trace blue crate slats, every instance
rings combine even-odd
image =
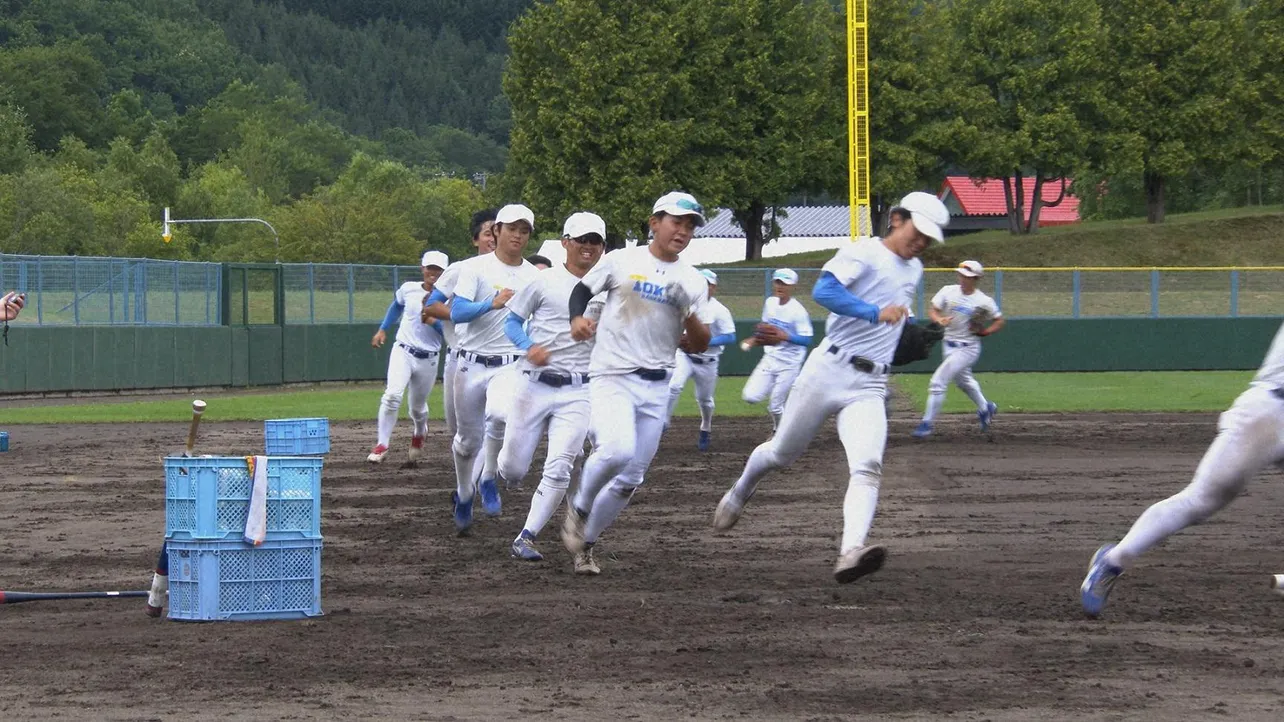
[[[238,539],[244,534],[254,480],[245,457],[167,457],[164,461],[166,482],[165,491],[166,539],[205,540]],[[320,538],[321,475],[323,459],[314,457],[268,457],[267,472],[266,528],[268,540]]]
[[[325,454],[330,452],[330,438],[328,418],[298,418],[296,419],[274,419],[264,421],[265,450],[268,455],[289,456],[299,456]]]
[[[322,540],[317,539],[266,541],[256,548],[238,540],[220,541],[168,541],[169,571],[169,619],[192,621],[298,619],[321,615],[321,558]]]
[[[0,452],[7,452],[9,449],[9,436],[8,432],[0,432]]]

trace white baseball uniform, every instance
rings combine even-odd
[[[715,404],[714,398],[718,377],[719,361],[724,349],[722,345],[710,345],[706,351],[698,354],[688,354],[680,349],[676,352],[674,371],[669,387],[670,399],[668,412],[671,416],[688,381],[694,376],[696,397],[701,416],[701,431],[710,432]],[[728,334],[734,335],[736,330],[734,319],[729,309],[715,298],[710,298],[700,319],[708,325],[714,338]]]
[[[943,360],[931,378],[929,385],[929,396],[922,422],[932,423],[945,401],[948,386],[952,381],[976,404],[978,411],[986,411],[988,404],[971,370],[981,355],[981,337],[972,333],[968,326],[971,315],[975,310],[985,308],[997,319],[1001,316],[1000,309],[992,298],[980,290],[975,290],[970,294],[964,294],[959,284],[950,284],[940,289],[932,299],[931,304],[941,313],[952,318],[946,327],[943,342]]]
[[[428,414],[427,400],[436,380],[442,338],[432,326],[423,323],[421,313],[428,294],[421,281],[403,283],[395,293],[395,303],[403,308],[393,348],[390,354],[386,388],[381,400],[377,424],[378,444],[385,447],[389,445],[404,392],[408,389],[408,413],[414,424],[413,437],[421,438],[426,434]]]
[[[465,324],[456,325],[458,348],[454,390],[454,408],[457,428],[452,448],[455,457],[458,499],[471,500],[476,491],[477,473],[474,463],[485,445],[486,451],[481,472],[482,481],[495,479],[498,456],[504,433],[502,406],[497,404],[510,398],[514,386],[502,389],[504,384],[515,383],[513,363],[522,355],[504,333],[504,323],[509,311],[502,307],[489,310]],[[447,297],[477,302],[492,298],[505,287],[518,292],[534,279],[539,272],[532,263],[524,261],[514,266],[507,265],[494,252],[452,264],[460,269],[448,286],[438,286]]]
[[[1275,336],[1262,365],[1250,385],[1219,418],[1218,434],[1207,450],[1195,472],[1192,481],[1180,492],[1151,506],[1141,515],[1118,545],[1104,555],[1106,564],[1121,568],[1127,568],[1143,553],[1184,528],[1202,522],[1227,505],[1242,492],[1250,479],[1268,466],[1284,461],[1284,324]]]
[[[533,343],[549,352],[548,363],[537,367],[524,358],[516,364],[518,388],[509,410],[503,444],[498,458],[499,474],[508,484],[521,481],[528,471],[541,437],[547,429],[547,450],[542,479],[533,496],[530,510],[523,529],[532,539],[538,535],[561,503],[569,486],[575,460],[582,453],[590,422],[589,369],[593,340],[578,342],[571,337],[569,305],[572,292],[580,280],[560,264],[540,272],[534,280],[506,304],[510,312],[526,320],[526,333]],[[585,316],[595,321],[600,317],[604,299],[591,300]]]
[[[453,438],[457,430],[454,411],[454,397],[455,375],[458,364],[458,333],[465,329],[468,324],[456,324],[448,319],[442,321],[446,345],[446,357],[443,370],[443,414],[448,434]],[[436,284],[437,289],[449,289],[453,292],[459,271],[459,262],[447,268],[440,276]]]
[[[849,477],[844,506],[844,525],[839,554],[864,546],[876,507],[887,434],[887,419],[884,405],[888,371],[905,320],[894,324],[874,323],[855,317],[831,313],[827,320],[826,336],[806,361],[785,406],[781,422],[772,439],[758,446],[752,453],[740,478],[729,492],[743,504],[752,497],[760,480],[771,470],[790,466],[805,450],[825,420],[836,413],[839,436],[847,455]],[[923,272],[919,259],[905,260],[891,251],[877,238],[861,238],[843,247],[823,267],[856,298],[879,308],[910,305]]]
[[[763,346],[763,357],[755,367],[743,388],[742,397],[747,403],[756,404],[769,397],[768,410],[774,428],[778,426],[789,393],[800,371],[807,354],[806,346],[785,341],[775,345]],[[782,305],[778,297],[772,296],[765,300],[761,320],[781,329],[790,335],[810,339],[814,332],[809,314],[804,306],[794,297]]]
[[[578,513],[585,518],[585,540],[591,544],[615,520],[631,498],[656,452],[668,413],[668,383],[686,318],[703,313],[707,298],[708,281],[692,266],[684,261],[666,262],[653,255],[648,245],[616,250],[604,256],[582,281],[594,294],[607,293],[590,362],[591,423],[595,446],[585,463],[574,504]]]

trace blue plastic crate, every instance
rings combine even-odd
[[[270,540],[257,547],[238,541],[168,541],[169,575],[169,619],[196,621],[231,620],[298,619],[321,615],[321,558],[322,540]]]
[[[0,432],[0,452],[7,452],[9,449],[9,436],[8,432]]]
[[[245,457],[168,457],[164,460],[166,481],[166,538],[181,540],[239,539],[243,535],[249,509],[253,480]],[[267,466],[268,487],[266,505],[267,539],[315,539],[321,537],[320,518],[322,458],[309,457],[268,457]]]
[[[265,421],[265,452],[269,455],[289,456],[325,454],[330,451],[329,425],[328,418],[301,418],[297,419],[278,419]]]

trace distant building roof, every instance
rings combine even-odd
[[[848,236],[850,229],[850,212],[848,205],[835,206],[791,206],[782,208],[775,218],[781,229],[781,236],[794,238]],[[736,225],[731,210],[725,209],[718,209],[717,215],[704,226],[697,229],[695,238],[744,238],[744,232]]]
[[[940,196],[953,216],[979,217],[984,216],[1007,216],[1007,208],[1002,179],[976,179],[965,176],[950,176],[946,179]],[[1041,226],[1063,225],[1075,223],[1080,220],[1078,212],[1079,199],[1067,192],[1065,198],[1056,206],[1045,206],[1041,208],[1039,222]],[[1046,201],[1055,201],[1060,193],[1061,185],[1058,181],[1045,182],[1041,190],[1041,196]],[[1034,190],[1035,178],[1023,178],[1026,219],[1028,221]],[[1066,178],[1067,185],[1072,181]]]

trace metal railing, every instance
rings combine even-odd
[[[336,323],[376,323],[382,319],[397,286],[420,278],[419,267],[351,264],[282,264],[263,267],[281,273],[281,284],[252,282],[237,290],[235,314],[221,307],[222,287],[229,279],[223,264],[120,258],[21,256],[0,254],[0,292],[14,290],[28,292],[27,308],[15,324],[46,325],[217,325],[249,317],[251,323],[273,322],[277,293],[283,293],[284,322],[291,324]],[[1284,266],[1255,267],[998,267],[988,269],[979,287],[995,298],[1007,318],[1204,317],[1275,316],[1284,308]],[[719,268],[718,298],[740,319],[758,318],[771,287],[772,268]],[[954,268],[927,268],[914,301],[914,312],[922,317],[938,288],[957,282]],[[827,313],[810,299],[810,290],[821,269],[799,269],[798,298],[817,320]]]

